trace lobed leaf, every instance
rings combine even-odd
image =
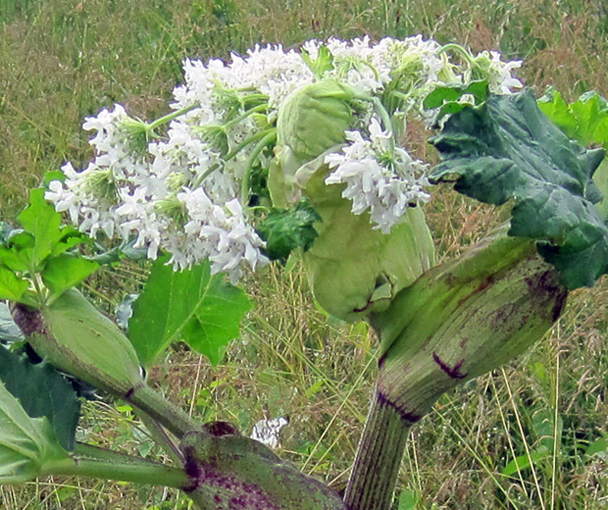
[[[577,141],[586,146],[592,143],[598,144],[608,148],[608,104],[606,100],[594,91],[584,94],[575,102],[567,104],[558,91],[550,90],[543,97],[539,98],[538,103],[540,110],[560,128],[568,137]]]
[[[288,209],[274,209],[270,213],[258,227],[257,230],[260,236],[266,243],[264,253],[272,260],[279,260],[285,262],[293,250],[301,247],[305,252],[312,246],[318,234],[314,228],[314,223],[321,221],[321,217],[309,203],[302,199],[296,206]]]
[[[557,91],[550,90],[538,100],[538,106],[566,135],[586,146],[593,144],[602,146],[608,150],[608,102],[594,91],[583,94],[578,100],[570,104],[566,103]],[[608,160],[605,158],[593,177],[594,182],[604,197],[600,204],[596,202],[595,206],[600,216],[604,221],[608,220],[608,176]]]
[[[129,337],[137,352],[141,363],[149,367],[172,342],[183,341],[199,353],[203,354],[214,364],[218,364],[222,359],[225,346],[239,335],[239,323],[251,306],[244,291],[224,281],[224,274],[211,275],[209,261],[177,273],[168,265],[166,257],[155,262],[143,292],[133,304],[133,315],[129,322]]]
[[[35,243],[32,249],[30,264],[33,268],[39,264],[52,253],[56,245],[60,242],[64,235],[61,231],[60,227],[61,223],[61,215],[48,203],[44,199],[44,189],[40,188],[30,190],[30,204],[18,217],[19,220],[25,231],[33,235]]]
[[[446,115],[451,115],[457,113],[469,104],[460,101],[463,96],[473,96],[476,106],[482,103],[487,99],[488,91],[488,84],[487,80],[478,80],[462,86],[454,86],[450,87],[446,86],[441,87],[437,87],[425,97],[423,104],[424,109],[439,109],[435,119],[436,123]]]
[[[100,266],[96,262],[73,256],[64,253],[50,259],[45,266],[41,274],[43,280],[45,284],[51,291],[54,295],[58,296],[67,290],[73,287],[82,281],[94,272]]]
[[[486,103],[478,107],[467,107],[448,119],[441,133],[431,140],[445,160],[431,172],[430,180],[434,183],[455,181],[455,190],[483,202],[500,205],[510,200],[514,201],[509,235],[537,240],[539,253],[560,271],[562,282],[570,289],[593,285],[595,280],[608,271],[608,228],[592,205],[602,197],[591,178],[605,155],[603,150],[587,150],[571,140],[540,111],[532,92],[528,90],[521,93],[505,96],[491,95]]]

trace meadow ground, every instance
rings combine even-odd
[[[549,83],[571,100],[590,88],[608,96],[608,9],[603,0],[383,0],[127,0],[0,0],[0,218],[11,221],[23,206],[28,188],[37,186],[42,175],[70,160],[77,166],[92,157],[81,119],[119,101],[133,114],[149,119],[165,113],[171,89],[181,81],[181,61],[186,57],[206,59],[243,51],[257,43],[281,43],[288,48],[310,38],[423,35],[444,42],[455,41],[477,50],[498,49],[509,59],[525,59],[519,76],[540,94]],[[608,286],[606,280],[594,288],[573,293],[563,318],[534,349],[508,366],[480,378],[443,397],[411,434],[399,481],[400,509],[543,510],[596,510],[608,508],[608,363],[606,345],[608,325]],[[374,337],[364,324],[349,326],[329,321],[312,303],[302,271],[270,267],[246,282],[256,305],[245,324],[242,338],[232,344],[223,365],[213,368],[202,358],[177,345],[150,376],[199,420],[228,419],[246,431],[262,417],[290,416],[290,425],[283,430],[281,455],[339,488],[345,481],[365,416],[374,373]],[[0,507],[4,510],[186,509],[190,502],[172,490],[80,479],[47,479],[18,487],[0,486]],[[439,192],[427,210],[442,258],[454,255],[478,238],[497,220],[490,209],[465,200],[446,189]],[[145,455],[160,456],[129,408],[119,402],[102,401],[87,404],[79,436],[89,441]],[[85,287],[110,314],[125,294],[140,288],[146,268],[133,264],[99,273]],[[418,133],[411,132],[412,147],[425,154],[430,150]]]

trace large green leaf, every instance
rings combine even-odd
[[[220,363],[226,345],[239,335],[239,323],[251,305],[245,293],[240,289],[224,281],[224,274],[211,275],[209,262],[195,266],[191,269],[180,272],[174,272],[171,266],[167,266],[167,258],[162,258],[155,263],[143,292],[133,305],[133,315],[129,322],[129,336],[143,365],[148,367],[174,341],[184,341],[198,352],[206,355],[213,364]]]
[[[72,385],[51,366],[45,363],[33,364],[24,356],[20,356],[0,346],[0,379],[11,394],[20,400],[21,405],[31,418],[46,417],[50,423],[58,440],[63,448],[67,450],[73,450],[76,426],[80,415],[80,404]]]
[[[592,205],[602,197],[591,178],[604,156],[604,150],[586,150],[570,139],[538,109],[533,93],[528,90],[521,93],[508,96],[490,96],[487,102],[479,107],[467,107],[451,117],[446,123],[442,132],[431,141],[445,159],[431,174],[431,182],[455,182],[455,190],[480,201],[497,205],[514,200],[509,235],[537,239],[540,254],[559,270],[564,284],[570,289],[593,285],[595,280],[608,271],[608,229]]]
[[[7,389],[4,384],[0,381],[0,443],[0,484],[21,483],[32,480],[42,474],[45,466],[57,461],[68,458],[68,453],[61,448],[46,417],[33,419],[28,415],[15,397]]]

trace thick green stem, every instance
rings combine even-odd
[[[345,494],[344,501],[348,510],[388,510],[391,505],[398,475],[409,431],[413,423],[404,419],[396,408],[384,398],[380,391],[376,390],[370,409],[363,434],[359,444],[355,461]]]
[[[409,427],[426,415],[434,403],[443,393],[512,359],[544,335],[562,313],[567,293],[554,269],[536,256],[531,243],[507,237],[502,230],[479,244],[462,257],[429,270],[413,284],[400,292],[387,310],[371,315],[371,322],[381,338],[381,352],[376,392],[345,498],[348,510],[389,510]]]
[[[177,437],[181,439],[187,432],[201,429],[199,424],[191,418],[182,410],[167,400],[161,395],[148,386],[140,386],[134,390],[131,394],[126,396],[125,400],[143,411],[153,419],[162,425]]]
[[[254,149],[249,159],[248,166],[243,177],[241,188],[241,203],[245,206],[249,205],[250,181],[251,173],[256,160],[266,146],[273,142],[276,138],[276,130],[272,129],[261,139]]]
[[[45,465],[43,475],[81,476],[112,480],[167,486],[188,490],[192,486],[192,481],[186,472],[182,469],[167,466],[139,459],[134,460],[127,458],[121,454],[111,455],[112,452],[106,452],[105,458],[81,457],[75,456]]]

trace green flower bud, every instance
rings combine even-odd
[[[142,120],[128,117],[121,123],[121,129],[125,136],[127,144],[134,153],[138,155],[142,155],[146,152],[149,140],[154,136],[153,132],[149,125]]]
[[[56,367],[101,389],[123,398],[129,397],[135,390],[144,386],[137,355],[130,341],[114,323],[102,314],[77,290],[71,289],[64,293],[51,304],[38,310],[19,305],[14,306],[12,311],[14,320],[24,333],[27,340],[38,354],[44,357]]]
[[[293,202],[296,172],[303,166],[322,155],[327,150],[345,141],[345,131],[351,126],[352,118],[351,103],[355,96],[355,92],[339,82],[331,80],[326,80],[303,87],[295,91],[283,104],[278,112],[277,125],[277,142],[275,150],[276,160],[270,169],[269,184],[269,191],[276,207],[286,207],[288,202]],[[322,159],[316,166],[322,165]]]
[[[483,374],[509,361],[523,352],[546,333],[560,316],[566,301],[567,289],[561,284],[557,271],[538,256],[533,241],[507,237],[503,229],[499,234],[483,241],[462,257],[433,268],[397,296],[386,312],[372,316],[371,321],[381,337],[380,371],[378,388],[382,396],[400,412],[405,421],[417,421],[425,414],[440,395],[461,383]]]
[[[393,227],[389,234],[384,234],[371,226],[368,214],[352,215],[350,201],[341,198],[334,203],[314,206],[323,220],[315,226],[319,235],[310,249],[302,255],[315,298],[328,313],[345,321],[351,322],[365,317],[371,312],[378,312],[387,308],[391,301],[400,290],[412,284],[422,273],[430,268],[434,261],[434,247],[422,210],[418,207],[409,209],[401,222]],[[335,186],[340,191],[342,186]]]
[[[326,185],[325,181],[331,170],[324,161],[326,154],[339,150],[339,145],[345,141],[345,131],[351,127],[353,117],[351,105],[354,99],[361,99],[360,94],[333,80],[326,80],[303,88],[295,92],[282,107],[278,115],[276,157],[269,171],[269,188],[274,205],[281,208],[305,195],[322,220],[313,226],[319,235],[311,248],[302,255],[315,298],[328,313],[346,321],[354,321],[370,313],[386,308],[398,291],[414,282],[434,262],[434,249],[431,236],[420,208],[411,208],[401,222],[392,228],[390,234],[384,234],[370,224],[369,214],[355,215],[351,212],[352,202],[341,197],[345,185]]]

